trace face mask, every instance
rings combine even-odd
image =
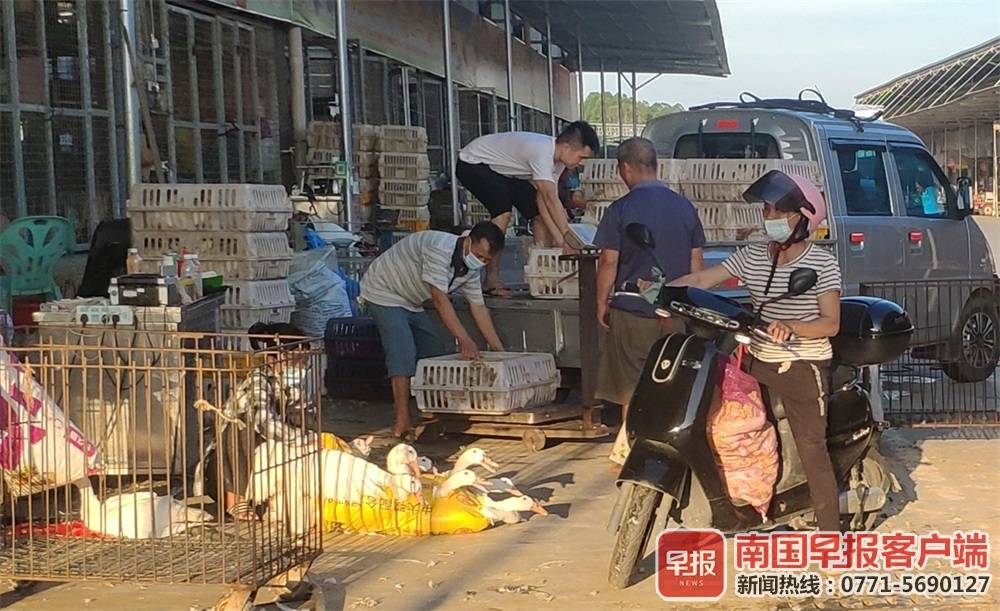
[[[477,271],[481,269],[487,265],[475,255],[471,250],[464,255],[464,262],[467,268],[471,271]]]
[[[766,219],[764,222],[766,232],[770,240],[781,243],[784,243],[792,234],[793,229],[789,226],[788,219],[783,218],[777,219]]]

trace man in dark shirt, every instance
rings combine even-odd
[[[639,297],[621,296],[608,299],[627,282],[653,279],[653,267],[659,267],[667,282],[700,269],[703,263],[704,232],[696,210],[690,201],[657,180],[657,160],[652,141],[639,137],[626,140],[617,149],[618,172],[631,191],[608,207],[596,234],[595,244],[602,250],[598,265],[597,294],[597,321],[607,333],[599,371],[596,398],[623,406],[623,416],[639,378],[649,349],[660,336],[683,329],[678,321],[658,319],[651,305]],[[632,223],[641,223],[650,230],[654,241],[653,251],[646,250],[632,243],[626,235],[626,227]],[[627,449],[621,432],[610,457],[617,462],[623,462]]]

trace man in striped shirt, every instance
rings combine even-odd
[[[361,281],[361,296],[378,327],[392,386],[395,410],[394,434],[399,437],[409,436],[412,428],[409,413],[410,379],[415,373],[417,359],[440,355],[449,352],[436,327],[422,307],[430,299],[443,323],[457,342],[463,359],[479,358],[478,347],[460,321],[449,298],[449,293],[460,293],[469,303],[471,315],[491,350],[502,351],[503,346],[496,332],[482,294],[480,272],[504,247],[504,235],[492,222],[483,222],[461,237],[438,231],[422,231],[409,236],[375,259]]]

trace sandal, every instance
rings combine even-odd
[[[513,296],[513,292],[511,289],[504,287],[493,287],[488,289],[483,289],[483,296],[496,298],[509,299]]]
[[[232,520],[239,522],[254,521],[259,519],[260,515],[257,507],[247,501],[241,501],[232,505],[226,512]]]

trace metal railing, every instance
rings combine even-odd
[[[0,347],[0,576],[21,580],[144,582],[216,584],[258,587],[274,577],[310,562],[321,550],[321,504],[319,492],[320,351],[305,343],[268,337],[269,345],[253,353],[231,349],[246,342],[246,336],[120,331],[110,340],[106,334],[70,327],[43,331],[29,347]]]
[[[906,309],[916,327],[910,349],[899,359],[880,367],[880,393],[885,418],[893,424],[981,424],[1000,423],[1000,385],[997,374],[997,361],[1000,354],[1000,319],[995,280],[921,280],[864,284],[861,288],[861,294],[894,301]]]

